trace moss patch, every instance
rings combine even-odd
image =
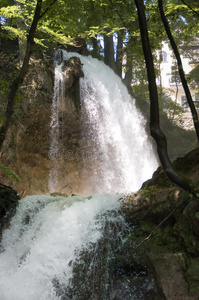
[[[185,269],[185,276],[187,281],[189,285],[189,293],[191,296],[198,295],[199,295],[199,259],[197,258],[192,258],[187,261],[187,269]]]

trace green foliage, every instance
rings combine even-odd
[[[194,89],[198,91],[199,93],[199,65],[198,65],[193,69],[192,69],[190,73],[188,75],[188,81],[192,89]]]
[[[51,6],[52,1],[47,0],[43,2],[42,14],[45,10],[46,13],[39,23],[37,32],[38,31],[35,41],[37,43],[44,46],[44,42],[43,44],[44,37],[50,41],[58,42],[64,44],[70,43],[71,39],[70,35],[73,34],[73,36],[77,35],[77,30],[78,18],[77,13],[80,8],[77,1],[69,1],[68,5],[66,5],[65,1],[57,1],[57,3]],[[0,8],[0,15],[3,16],[6,22],[2,27],[6,31],[7,37],[12,39],[17,37],[21,39],[26,38],[27,33],[29,29],[33,19],[36,1],[29,1],[21,0],[16,3],[5,6]],[[25,23],[26,30],[21,30],[17,25],[19,18]],[[76,6],[76,11],[73,10]]]
[[[140,84],[136,83],[138,84],[134,84],[132,88],[133,94],[136,99],[139,99],[140,97],[145,101],[149,103],[149,96],[148,87],[147,83],[138,83]]]
[[[12,179],[19,183],[20,181],[20,179],[18,175],[13,171],[9,168],[4,165],[5,164],[0,163],[0,171],[10,179]]]
[[[16,103],[19,104],[20,104],[23,99],[23,97],[21,93],[19,92],[17,92],[16,97]]]
[[[9,85],[8,81],[5,80],[0,77],[0,95],[4,96],[7,95],[8,91]],[[0,125],[3,121],[3,117],[0,113]],[[2,108],[1,106],[2,106],[0,102],[0,106],[2,112]]]
[[[180,104],[172,100],[170,96],[168,95],[170,94],[169,91],[165,90],[160,92],[159,100],[160,104],[160,109],[166,112],[167,116],[172,122],[181,121],[183,116],[184,110],[180,105]]]
[[[165,11],[173,34],[178,45],[178,47],[183,47],[180,49],[184,49],[183,48],[186,44],[189,45],[190,41],[194,39],[194,36],[197,36],[199,31],[199,16],[197,13],[199,14],[199,10],[198,3],[197,1],[186,0],[184,4],[182,0],[173,0],[171,1],[167,1],[166,7]],[[185,5],[186,2],[187,5]]]
[[[7,96],[9,92],[9,82],[0,77],[0,95],[5,96]],[[17,104],[21,103],[21,102],[23,99],[23,97],[21,93],[19,92],[17,92],[16,97],[16,102]],[[3,118],[0,114],[0,123],[4,122],[3,121]]]
[[[8,81],[3,79],[3,78],[0,77],[0,95],[3,95],[4,96],[8,93],[9,89],[9,82]]]

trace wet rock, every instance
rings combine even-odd
[[[0,183],[0,240],[1,238],[2,231],[6,229],[9,225],[9,223],[11,219],[15,212],[17,204],[20,198],[19,194],[9,186],[4,185]]]
[[[69,60],[65,61],[64,62],[63,71],[64,69],[66,80],[65,85],[66,89],[67,89],[72,86],[76,79],[77,80],[79,78],[84,76],[82,69],[82,64],[80,59],[81,58],[73,56],[75,57],[71,57]]]
[[[55,197],[59,196],[64,197],[68,197],[68,195],[66,194],[58,193],[54,192],[56,193],[52,193],[51,196]]]
[[[86,41],[82,38],[77,38],[75,41],[75,45],[67,45],[67,51],[72,52],[76,52],[82,55],[85,55],[86,56],[90,54],[87,48]]]
[[[149,258],[153,264],[158,277],[163,291],[166,297],[165,299],[172,300],[190,300],[195,298],[193,298],[188,296],[188,285],[184,278],[183,269],[184,259],[182,253],[177,253],[175,254],[155,254],[157,255],[151,254],[150,253]]]
[[[4,185],[0,183],[0,218],[1,218],[11,209],[16,207],[17,203],[20,198],[19,194],[9,186]]]

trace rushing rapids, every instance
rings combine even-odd
[[[108,212],[118,211],[120,204],[120,195],[113,196],[107,195],[90,197],[84,196],[57,197],[49,196],[28,196],[20,201],[17,211],[10,224],[10,228],[4,231],[1,247],[0,262],[0,300],[27,300],[50,299],[52,300],[63,299],[56,294],[56,283],[58,282],[62,289],[67,287],[73,274],[72,269],[74,263],[81,251],[88,249],[100,239],[107,218],[104,214]],[[109,217],[114,222],[123,222],[120,216],[110,214]]]

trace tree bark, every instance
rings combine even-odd
[[[145,60],[147,72],[149,88],[150,100],[150,125],[151,135],[154,139],[156,143],[158,155],[161,163],[165,172],[169,179],[187,191],[192,191],[191,187],[187,181],[176,172],[173,167],[168,156],[167,147],[167,141],[165,136],[161,130],[159,123],[159,108],[158,93],[156,83],[155,72],[152,53],[148,33],[148,31],[143,0],[135,0],[136,7],[137,7],[140,29],[142,44]]]
[[[91,39],[93,47],[92,56],[95,58],[99,57],[98,56],[98,44],[97,35],[96,37],[92,37]]]
[[[19,57],[20,63],[22,63],[24,59],[27,45],[27,41],[25,37],[18,37],[19,49]],[[25,32],[26,30],[26,25],[24,19],[18,17],[17,21],[17,25],[19,29]],[[23,6],[25,5],[19,2],[16,2],[16,3],[19,7],[20,10],[23,11]]]
[[[104,63],[109,66],[109,67],[115,71],[116,71],[116,65],[114,57],[114,50],[113,39],[113,35],[111,34],[110,36],[106,35],[104,35]],[[108,28],[107,30],[107,34],[109,32]]]
[[[132,59],[129,54],[127,49],[126,56],[126,69],[125,76],[123,82],[126,85],[128,89],[131,87],[132,77],[132,67],[133,69]]]
[[[9,93],[7,106],[4,120],[0,130],[0,153],[2,148],[11,120],[13,114],[14,108],[16,101],[16,95],[18,90],[22,84],[26,75],[28,68],[28,66],[34,43],[34,37],[38,22],[40,20],[40,16],[42,4],[42,0],[37,0],[37,4],[33,20],[27,39],[27,46],[25,55],[22,67],[18,76],[13,82],[10,88],[10,93]]]
[[[163,3],[162,0],[158,0],[159,9],[162,21],[164,25],[165,29],[166,32],[169,39],[176,58],[178,66],[178,69],[182,84],[184,89],[188,104],[190,108],[192,115],[194,125],[196,133],[198,139],[199,141],[199,121],[197,112],[194,104],[192,98],[188,85],[186,80],[185,75],[183,68],[182,62],[177,46],[173,37],[170,29],[169,24],[166,18],[163,7]]]
[[[124,30],[120,30],[120,32],[118,34],[117,52],[116,55],[116,74],[122,78],[122,57],[123,41],[123,36]]]

